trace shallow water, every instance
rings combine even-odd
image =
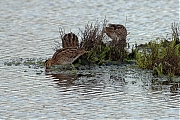
[[[96,67],[98,66],[85,67],[81,66],[79,70],[59,70],[58,66],[54,71],[46,73],[41,63],[46,59],[51,57],[53,53],[54,41],[60,40],[59,37],[58,26],[64,27],[67,32],[71,31],[77,34],[79,32],[79,28],[83,29],[88,22],[102,21],[105,17],[111,23],[118,23],[125,24],[129,33],[128,37],[130,43],[143,43],[158,37],[165,37],[171,33],[170,27],[172,22],[179,21],[178,5],[178,1],[161,0],[157,1],[153,0],[149,1],[138,0],[120,1],[108,0],[104,1],[100,0],[93,1],[75,0],[70,1],[62,0],[60,1],[56,0],[52,1],[28,0],[24,1],[20,0],[12,1],[5,0],[0,2],[0,54],[0,72],[1,76],[0,81],[0,119],[31,119],[35,118],[54,119],[121,119],[127,118],[132,119],[162,119],[176,119],[180,118],[179,111],[180,95],[179,82],[170,83],[172,82],[167,82],[168,78],[154,78],[149,71],[143,71],[127,65],[117,66],[106,66]],[[178,82],[180,78],[174,78]]]

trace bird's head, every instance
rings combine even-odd
[[[45,65],[46,69],[49,69],[52,65],[52,61],[53,60],[49,59],[45,61]]]

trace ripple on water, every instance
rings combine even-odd
[[[167,91],[169,90],[163,91],[149,92],[150,88],[144,90],[142,81],[135,76],[133,80],[133,74],[135,70],[131,72],[125,69],[130,69],[126,66],[102,66],[93,68],[86,70],[94,76],[87,77],[86,75],[82,76],[78,76],[78,74],[82,74],[83,71],[78,71],[77,74],[72,74],[61,71],[60,73],[47,74],[48,77],[46,78],[42,75],[28,75],[29,72],[23,72],[24,70],[19,71],[20,76],[24,76],[19,82],[19,77],[15,77],[16,73],[11,75],[15,76],[13,81],[9,80],[8,85],[5,81],[0,87],[1,91],[1,99],[0,103],[1,113],[5,113],[4,118],[8,117],[17,118],[25,118],[25,116],[29,116],[29,118],[38,118],[43,116],[45,118],[51,118],[53,119],[58,117],[61,118],[70,118],[81,119],[85,117],[90,119],[119,118],[132,118],[136,119],[143,118],[151,118],[149,119],[158,118],[176,118],[178,114],[176,111],[178,111],[177,107],[179,100],[177,95],[171,96],[172,94]],[[108,72],[107,69],[113,69],[113,72]],[[125,78],[126,73],[127,72],[128,74]],[[146,73],[147,76],[150,73]],[[100,70],[102,72],[100,75]],[[132,80],[137,82],[132,82]],[[8,69],[5,71],[9,71]]]
[[[170,27],[171,23],[179,20],[178,10],[179,6],[178,1],[161,0],[155,1],[145,1],[141,0],[135,1],[134,0],[124,1],[120,0],[115,2],[111,0],[102,1],[98,0],[89,4],[83,0],[79,1],[73,0],[69,1],[59,0],[49,1],[51,0],[41,1],[36,0],[24,1],[20,0],[12,1],[7,0],[0,3],[0,34],[0,51],[1,55],[0,68],[0,119],[145,119],[179,119],[179,110],[180,96],[179,81],[166,85],[161,84],[166,78],[152,80],[153,76],[149,72],[123,66],[100,66],[93,67],[85,71],[80,70],[76,73],[62,71],[57,69],[51,73],[46,75],[43,64],[46,59],[53,55],[54,40],[59,41],[59,32],[58,26],[64,27],[67,33],[71,31],[77,34],[80,28],[83,30],[88,21],[93,23],[98,19],[99,21],[103,20],[105,16],[110,23],[116,23],[125,24],[129,33],[128,37],[130,43],[144,43],[157,37],[165,37],[167,33],[171,32]]]
[[[29,118],[35,118],[39,117],[44,116],[44,118],[54,118],[58,116],[61,118],[72,118],[81,119],[84,117],[95,119],[96,118],[102,118],[100,119],[109,118],[132,118],[136,119],[143,118],[176,118],[178,115],[178,103],[180,102],[178,98],[178,92],[174,92],[170,91],[171,84],[169,85],[164,85],[162,89],[154,90],[152,86],[158,84],[151,84],[151,80],[153,76],[147,71],[142,72],[141,70],[130,67],[126,65],[118,66],[101,66],[92,67],[87,70],[79,70],[75,72],[67,70],[67,71],[53,71],[49,73],[41,74],[34,74],[36,69],[43,71],[44,68],[30,67],[23,65],[23,62],[17,66],[11,65],[13,66],[0,67],[2,68],[6,68],[2,73],[8,72],[11,76],[8,76],[9,81],[5,79],[1,80],[2,84],[0,86],[1,99],[0,104],[1,112],[7,114],[4,118],[11,116],[14,118],[23,118],[23,115],[29,116]],[[39,60],[31,60],[30,62],[37,66],[39,66],[41,59]],[[19,60],[21,61],[29,61],[29,59]],[[8,111],[16,111],[10,114]],[[53,113],[49,113],[50,111],[54,111]]]

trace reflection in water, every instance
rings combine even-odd
[[[118,66],[97,67],[90,70],[80,72],[75,75],[70,73],[51,73],[46,76],[41,74],[34,74],[38,71],[43,69],[38,67],[43,65],[44,59],[52,57],[54,41],[60,41],[59,37],[58,26],[64,27],[67,32],[73,32],[78,33],[80,27],[82,31],[87,22],[94,23],[97,19],[101,21],[107,15],[107,20],[111,23],[126,24],[125,16],[127,16],[127,22],[126,26],[129,33],[128,39],[131,44],[138,43],[145,43],[158,37],[166,37],[167,33],[171,32],[169,27],[173,21],[179,21],[178,11],[179,7],[178,1],[172,0],[159,0],[153,1],[149,0],[118,0],[115,2],[112,0],[98,0],[89,4],[84,0],[46,0],[46,2],[39,0],[6,0],[0,3],[0,45],[1,43],[0,51],[1,55],[0,67],[1,80],[0,81],[0,119],[85,119],[147,119],[179,119],[180,87],[179,83],[172,83],[165,85],[151,82],[152,76],[149,76],[146,72],[125,68]],[[5,61],[8,59],[16,59],[21,57],[23,60],[8,62],[5,66],[1,61]],[[35,58],[35,61],[30,59],[26,60],[25,58]],[[155,88],[162,87],[162,89],[152,89],[151,86]],[[45,79],[48,75],[51,79]],[[43,58],[41,61],[39,58]],[[59,72],[59,67],[57,71]]]
[[[59,74],[45,74],[48,75],[52,75],[50,76],[54,79],[54,83],[55,82],[60,86],[66,87],[74,85],[74,81],[78,79],[78,76],[77,75],[69,74],[61,73],[57,73]]]
[[[91,115],[87,117],[91,119],[91,116],[95,116],[102,115],[104,119],[104,117],[111,118],[113,113],[117,119],[123,117],[125,113],[129,116],[126,118],[139,118],[140,115],[150,118],[153,114],[156,117],[163,115],[164,118],[169,117],[165,115],[172,114],[172,110],[173,112],[173,116],[177,116],[178,102],[179,102],[177,89],[178,83],[173,84],[171,81],[165,81],[165,79],[152,79],[152,76],[147,78],[149,73],[143,75],[147,77],[144,81],[139,79],[134,73],[138,73],[137,69],[126,70],[126,68],[119,66],[102,66],[98,67],[91,68],[87,70],[78,70],[77,74],[73,74],[68,71],[55,74],[53,73],[47,74],[53,78],[53,82],[58,83],[58,91],[59,103],[62,103],[63,107],[59,108],[63,111],[68,111],[63,114],[68,114],[69,117],[73,117],[77,119],[81,117],[78,116],[82,116]],[[69,113],[75,113],[75,115],[69,115]],[[120,114],[122,110],[124,114]],[[76,113],[78,113],[83,113],[80,115]],[[160,111],[156,113],[154,111]]]
[[[175,83],[170,87],[170,92],[171,92],[174,93],[172,92],[177,92],[179,87],[180,90],[180,82],[178,83],[179,82]],[[179,93],[178,92],[178,94],[179,94]]]
[[[179,94],[178,90],[180,87],[180,81],[178,82],[174,82],[176,81],[172,79],[174,78],[166,78],[166,80],[159,78],[160,79],[156,78],[157,79],[153,78],[152,78],[151,83],[150,87],[151,85],[151,90],[156,91],[161,91],[165,90],[169,88],[171,93],[177,94],[175,93]]]
[[[60,86],[75,86],[82,85],[88,89],[93,87],[100,86],[104,88],[112,86],[112,85],[117,86],[123,86],[128,83],[125,81],[125,77],[123,73],[122,74],[122,70],[118,70],[119,72],[116,70],[109,71],[109,68],[118,69],[114,66],[105,66],[103,67],[92,67],[91,69],[83,70],[78,70],[78,72],[76,73],[72,73],[72,71],[66,70],[68,71],[64,71],[53,73],[56,71],[46,71],[46,75],[47,75],[54,79],[52,80],[55,82]]]

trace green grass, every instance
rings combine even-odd
[[[173,30],[171,42],[166,39],[162,40],[156,39],[158,40],[151,41],[144,45],[146,46],[141,49],[136,49],[136,62],[137,64],[140,68],[153,70],[153,74],[156,75],[160,76],[164,75],[173,76],[175,75],[180,76],[180,45],[179,34],[179,30],[176,28],[180,28],[178,26],[174,26],[171,28],[178,30],[176,31]]]
[[[130,64],[134,63],[135,60],[137,62],[136,63],[140,68],[144,69],[153,70],[153,75],[161,76],[165,75],[172,76],[177,75],[175,76],[180,76],[180,42],[179,38],[180,32],[179,25],[175,23],[172,24],[172,37],[170,42],[166,39],[161,40],[159,39],[153,40],[147,43],[139,45],[137,48],[133,49],[131,53],[129,53],[122,47],[114,45],[108,45],[104,42],[107,36],[105,35],[104,30],[107,24],[105,19],[104,22],[97,22],[94,24],[88,24],[85,26],[85,30],[80,30],[81,34],[81,44],[80,46],[85,48],[89,53],[85,54],[78,59],[76,60],[75,64],[78,65],[104,65],[102,64],[109,65],[114,64],[118,65],[123,63]],[[4,63],[4,65],[11,66],[16,66],[23,65],[35,68],[40,67],[44,67],[44,59],[37,59],[30,58],[26,59],[12,60]],[[56,67],[53,69],[57,69]]]

